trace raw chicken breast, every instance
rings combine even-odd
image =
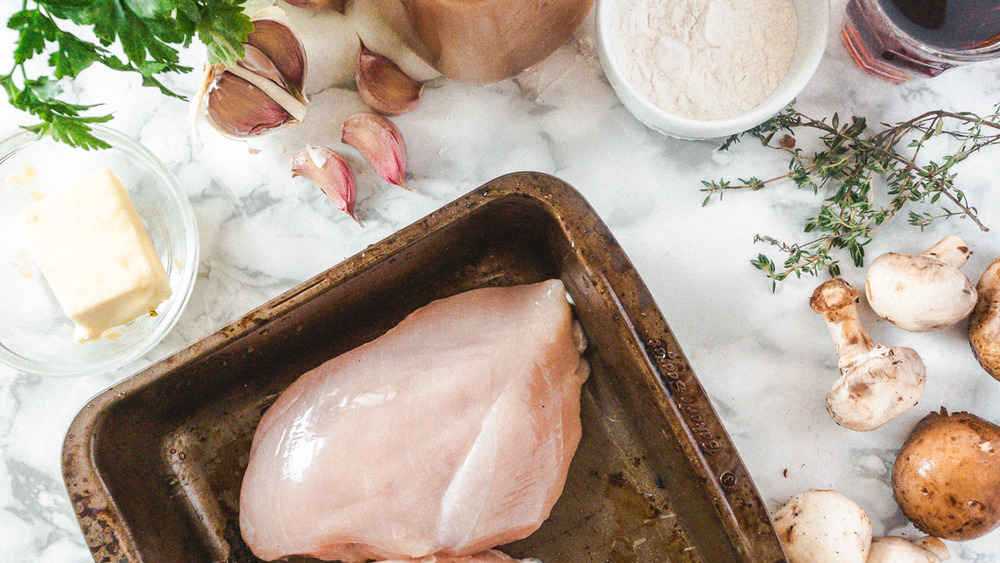
[[[240,526],[246,544],[265,561],[296,554],[350,562],[474,554],[527,536],[540,526],[563,489],[570,461],[581,437],[580,392],[588,371],[574,342],[572,317],[562,281],[552,280],[531,285],[480,289],[436,301],[416,311],[384,335],[313,369],[294,382],[265,414],[255,434],[240,497]]]
[[[489,551],[474,555],[454,557],[444,556],[430,556],[418,559],[394,560],[383,561],[378,563],[512,563],[541,563],[536,559],[527,559],[521,560],[515,559],[497,550],[489,550]]]

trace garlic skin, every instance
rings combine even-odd
[[[351,27],[365,44],[372,50],[386,56],[394,62],[408,75],[419,81],[424,82],[440,77],[440,73],[413,51],[410,46],[419,40],[414,30],[405,31],[409,26],[406,6],[398,0],[353,0],[347,4],[345,15]]]
[[[356,66],[356,81],[359,93],[367,105],[377,112],[389,116],[399,115],[415,109],[419,103],[423,85],[406,74],[391,60],[368,49],[362,41],[357,57]]]
[[[346,0],[283,0],[287,3],[296,7],[314,11],[336,11],[344,14],[346,4]]]
[[[292,157],[291,168],[293,178],[300,176],[307,178],[317,185],[338,208],[345,212],[353,219],[360,224],[355,214],[356,192],[356,184],[353,172],[344,158],[334,151],[326,147],[314,146],[307,146]]]
[[[243,12],[252,19],[261,11],[272,6],[276,3],[276,0],[246,0],[243,6]]]
[[[345,15],[334,11],[313,11],[287,6],[283,8],[292,27],[303,43],[308,56],[309,70],[302,92],[308,96],[336,86],[354,89],[356,60],[361,40]]]
[[[254,30],[247,38],[244,58],[234,64],[224,64],[206,67],[206,76],[202,89],[196,97],[196,114],[204,106],[207,121],[216,129],[231,138],[244,139],[261,135],[287,125],[301,123],[305,116],[307,100],[302,92],[307,70],[307,62],[304,46],[292,30],[282,10],[272,6],[261,9],[252,19]]]
[[[342,142],[358,150],[379,176],[388,182],[408,190],[405,181],[407,154],[405,143],[401,134],[393,123],[377,113],[365,112],[351,116],[344,122],[342,130]]]

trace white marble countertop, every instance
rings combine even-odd
[[[188,105],[138,85],[137,79],[89,69],[73,88],[80,101],[103,101],[116,113],[112,125],[152,149],[178,178],[193,203],[201,235],[201,264],[192,299],[175,330],[146,357],[113,373],[81,379],[48,379],[0,368],[0,561],[82,562],[91,560],[61,480],[60,455],[66,427],[86,401],[104,388],[203,337],[259,305],[499,175],[518,170],[540,170],[567,180],[589,200],[625,249],[665,315],[740,452],[769,509],[807,488],[832,488],[849,495],[870,514],[876,535],[914,532],[893,501],[888,476],[895,452],[919,418],[942,406],[1000,422],[1000,385],[977,365],[964,334],[966,323],[935,333],[909,334],[867,313],[864,319],[877,342],[915,347],[927,363],[927,386],[918,406],[875,432],[857,433],[838,427],[825,412],[824,397],[837,374],[835,351],[822,322],[808,307],[808,298],[819,279],[787,280],[776,292],[749,260],[765,249],[752,242],[757,232],[793,241],[819,200],[788,185],[753,193],[729,194],[723,202],[702,207],[701,180],[779,171],[787,164],[781,155],[746,142],[727,152],[716,152],[718,142],[679,141],[647,130],[624,109],[604,78],[596,55],[592,17],[571,41],[536,68],[516,78],[481,88],[442,79],[431,81],[417,110],[395,119],[409,146],[408,192],[379,182],[370,171],[359,174],[359,226],[338,210],[308,181],[288,178],[289,153],[305,143],[336,144],[340,126],[322,122],[361,108],[353,90],[312,84],[310,116],[305,125],[256,144],[259,155],[200,126],[202,149],[197,151],[182,123]],[[1000,91],[1000,60],[959,68],[934,79],[895,85],[866,75],[854,66],[839,38],[845,1],[834,0],[831,36],[817,74],[798,99],[798,108],[813,115],[862,115],[873,121],[898,121],[935,108],[989,113]],[[966,238],[975,253],[965,270],[974,281],[1000,252],[1000,151],[977,154],[959,168],[959,183],[993,233],[980,233],[970,221],[951,220],[922,232],[900,222],[888,226],[868,250],[870,258],[887,251],[921,251],[952,231]],[[953,562],[1000,562],[1000,531],[977,540],[950,544]],[[0,121],[6,129],[31,121],[0,101]],[[195,76],[177,76],[169,82],[184,92],[194,92]],[[845,264],[843,275],[857,287],[863,284],[864,272]],[[5,21],[16,7],[10,1],[0,6],[0,20]],[[12,45],[13,33],[3,29],[0,44]],[[0,69],[12,62],[7,50],[0,54]]]

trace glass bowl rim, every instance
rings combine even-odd
[[[158,314],[161,318],[151,333],[123,352],[85,366],[70,368],[48,364],[25,358],[0,343],[0,362],[20,371],[35,375],[65,377],[76,377],[92,375],[113,371],[140,358],[160,343],[178,322],[192,294],[198,270],[200,249],[198,227],[191,202],[175,177],[153,153],[130,136],[105,126],[91,125],[93,134],[98,138],[109,143],[113,149],[121,150],[134,159],[140,167],[149,169],[158,179],[164,195],[179,213],[181,222],[187,227],[180,235],[187,251],[184,261],[180,266],[183,273],[179,286],[173,289],[174,296],[169,309]],[[51,136],[23,129],[10,132],[0,137],[0,165],[12,155],[31,144]]]
[[[698,119],[670,112],[659,107],[638,89],[628,77],[625,64],[617,52],[620,39],[615,31],[616,11],[623,0],[597,0],[595,9],[597,52],[601,67],[616,96],[628,112],[648,128],[671,137],[684,140],[704,140],[721,139],[753,128],[772,118],[794,101],[812,79],[824,55],[829,36],[831,0],[792,0],[797,18],[797,39],[790,67],[779,85],[755,107],[734,116],[717,119]]]

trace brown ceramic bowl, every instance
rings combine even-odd
[[[254,430],[264,410],[299,374],[386,331],[413,310],[433,300],[477,287],[525,283],[560,277],[573,297],[576,313],[590,340],[586,355],[593,369],[582,395],[583,438],[572,463],[565,490],[543,526],[526,539],[502,547],[509,555],[538,557],[547,562],[780,561],[784,558],[761,499],[710,403],[645,286],[608,230],[582,197],[565,183],[542,174],[518,173],[497,179],[244,316],[233,324],[98,395],[80,412],[68,431],[63,454],[64,478],[75,510],[96,561],[257,562],[242,541],[238,527],[239,491]]]

